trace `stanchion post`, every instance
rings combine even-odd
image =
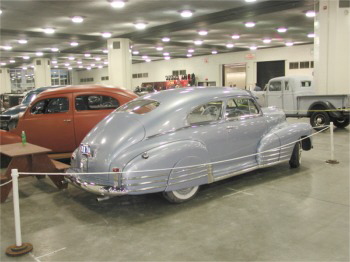
[[[18,180],[19,176],[18,171],[17,169],[12,169],[11,171],[13,190],[12,189],[13,195],[14,217],[15,222],[15,226],[16,244],[8,247],[6,250],[6,255],[11,256],[18,256],[26,254],[30,252],[33,248],[32,244],[28,243],[22,243],[21,231],[20,214],[19,201],[18,184]]]
[[[331,156],[330,160],[327,160],[326,163],[332,164],[336,164],[340,163],[338,161],[334,159],[334,131],[333,133],[334,129],[334,126],[333,122],[330,122],[330,150]]]

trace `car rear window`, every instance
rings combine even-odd
[[[137,101],[132,101],[122,106],[115,111],[120,112],[129,112],[139,114],[145,114],[150,112],[157,108],[160,104],[159,102],[152,100],[135,100]]]

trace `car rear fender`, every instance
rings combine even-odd
[[[187,168],[180,167],[191,166],[210,162],[208,152],[204,145],[197,141],[187,140],[185,141],[178,141],[165,144],[148,150],[138,155],[127,164],[123,170],[122,186],[132,194],[140,194],[175,190],[181,188],[189,187],[195,185],[205,184],[213,181],[208,176],[210,168],[206,166]],[[171,168],[176,168],[175,170]]]
[[[21,142],[21,137],[15,134],[8,132],[9,131],[0,130],[0,145],[3,145],[17,143]]]

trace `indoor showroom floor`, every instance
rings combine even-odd
[[[330,158],[329,150],[330,146],[329,130],[314,137],[314,149],[303,153],[302,166],[298,169],[290,169],[288,163],[248,173],[209,185],[203,186],[195,198],[189,202],[175,205],[167,202],[157,194],[150,195],[117,197],[106,201],[97,202],[95,196],[72,186],[63,191],[58,191],[48,178],[39,180],[32,178],[20,179],[19,186],[23,242],[31,242],[34,247],[32,252],[21,257],[14,258],[5,256],[5,248],[15,243],[12,193],[5,203],[1,204],[1,248],[0,261],[194,261],[349,261],[349,127],[345,129],[334,129],[335,157],[340,163],[335,166],[324,162]],[[307,121],[291,119],[287,121]]]

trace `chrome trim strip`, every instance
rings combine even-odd
[[[273,156],[278,155],[281,153],[279,152],[275,153],[271,153],[268,152],[260,154],[261,157],[268,156]]]
[[[159,174],[161,175],[146,176],[134,177],[136,176],[132,177],[127,177],[123,176],[122,180],[139,180],[151,178],[161,177],[165,176],[168,177],[168,174]]]
[[[150,184],[155,184],[159,183],[166,182],[169,180],[167,179],[162,179],[164,180],[160,180],[150,181],[144,182],[132,184],[125,184],[125,186],[140,186]]]
[[[277,157],[272,157],[268,158],[270,157],[266,157],[262,159],[260,160],[262,161],[278,161],[280,157],[279,156]]]
[[[207,175],[206,173],[205,175],[203,175],[189,179],[186,179],[178,182],[172,183],[168,183],[168,186],[170,186],[186,182],[198,179],[204,177],[208,176]]]
[[[206,169],[202,170],[199,171],[195,172],[194,172],[187,174],[182,175],[172,178],[169,179],[171,180],[176,180],[180,178],[193,175],[204,172],[208,172],[207,171]]]
[[[176,170],[172,173],[175,174],[184,172],[188,172],[188,170],[201,168],[205,168],[207,164],[203,165],[205,164],[200,164],[200,166],[198,166],[186,168],[180,170]]]
[[[154,186],[156,187],[151,187],[145,188],[134,190],[128,190],[128,192],[136,192],[150,190],[160,188],[166,188],[166,186]]]

